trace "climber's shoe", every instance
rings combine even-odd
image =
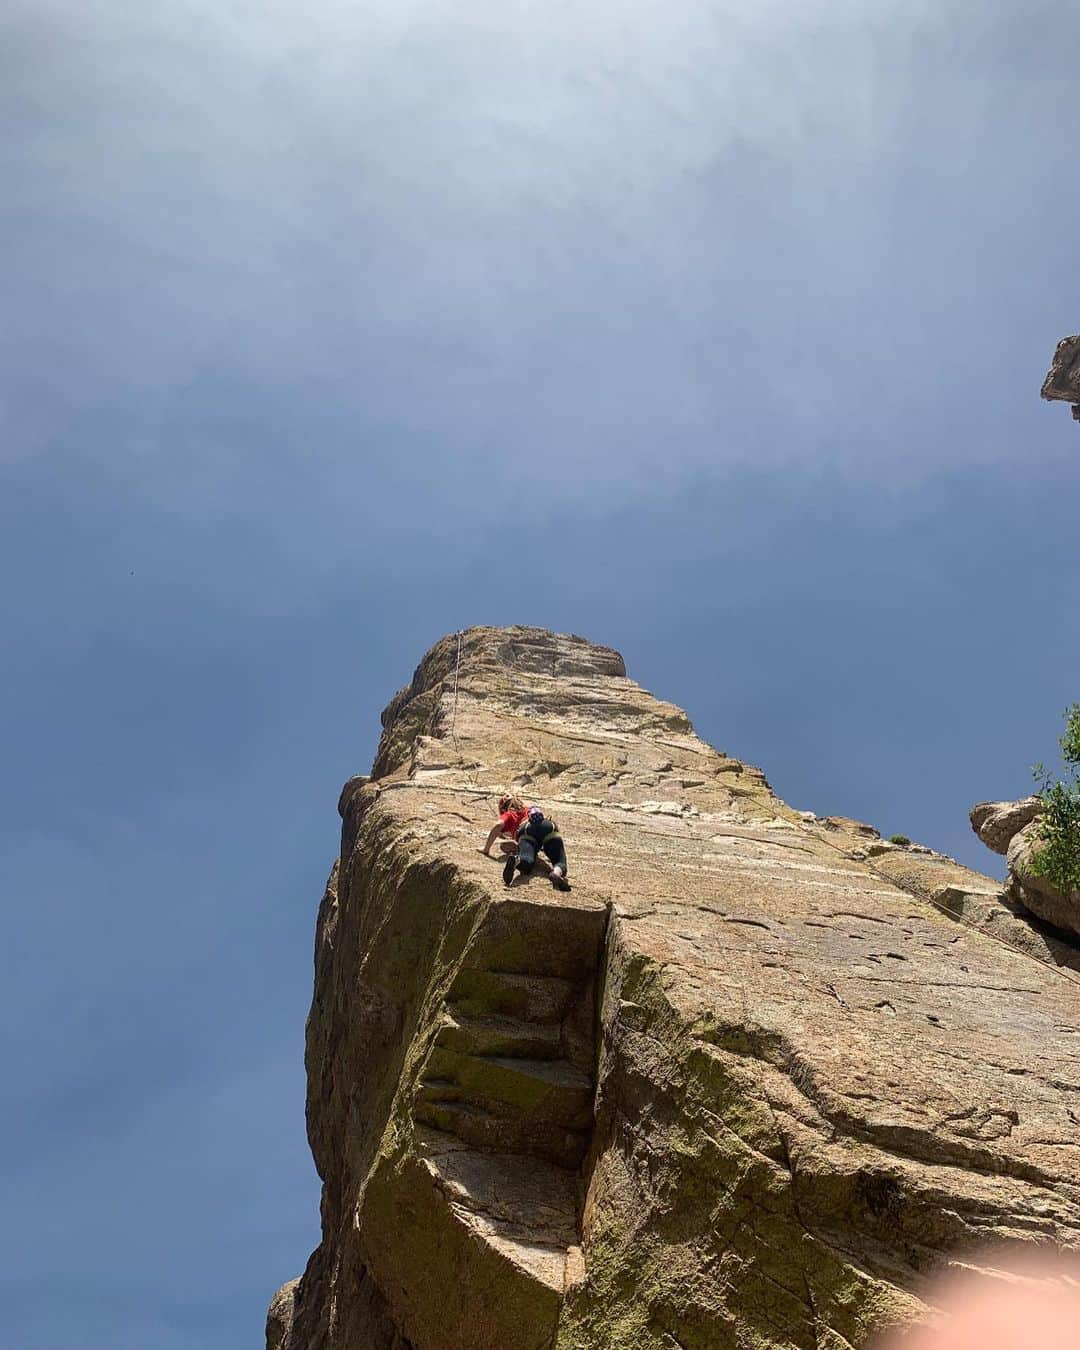
[[[572,889],[566,877],[557,872],[553,872],[550,877],[551,882],[554,888],[560,891],[568,892]]]
[[[510,853],[505,860],[502,872],[503,882],[507,887],[511,886],[513,882],[516,863],[516,855]]]

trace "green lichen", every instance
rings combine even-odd
[[[745,1025],[720,1026],[714,1018],[689,1026],[678,1017],[664,994],[662,968],[638,954],[615,964],[605,1005],[607,1049],[601,1072],[610,1092],[631,1115],[601,1113],[602,1138],[583,1241],[587,1276],[568,1293],[556,1350],[814,1350],[862,1344],[894,1305],[893,1290],[852,1267],[806,1225],[788,1146],[764,1085],[776,1047],[764,1046]],[[647,1038],[648,1082],[639,1082],[643,1037]],[[625,1030],[618,1010],[630,1004],[633,1008]],[[836,1200],[854,1206],[856,1196],[837,1194]]]

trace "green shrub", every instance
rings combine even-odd
[[[910,845],[911,841],[905,834],[894,834],[889,837],[888,842],[902,846]]]
[[[1042,847],[1032,853],[1031,870],[1048,881],[1058,890],[1064,893],[1080,888],[1080,704],[1075,704],[1065,712],[1066,729],[1059,742],[1065,769],[1064,777],[1058,780],[1040,763],[1033,768],[1044,810],[1036,835],[1042,842]]]

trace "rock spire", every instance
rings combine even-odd
[[[762,772],[700,741],[684,713],[633,683],[615,651],[544,630],[475,628],[439,641],[387,708],[372,777],[350,780],[341,796],[342,842],[318,915],[314,995],[307,1027],[308,1133],[322,1182],[322,1239],[299,1283],[279,1291],[267,1327],[273,1350],[672,1350],[676,1347],[860,1347],[881,1326],[924,1318],[927,1275],[989,1241],[1080,1247],[1080,987],[1043,949],[1014,940],[1026,924],[999,904],[1000,886],[927,849],[886,844],[869,825],[793,811],[773,794]],[[509,788],[545,805],[567,839],[573,892],[557,894],[540,873],[506,891],[498,862],[479,853],[499,792]]]

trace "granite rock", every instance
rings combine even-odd
[[[854,820],[795,812],[775,796],[761,771],[700,741],[684,713],[633,683],[611,649],[537,629],[478,629],[439,641],[387,709],[373,775],[342,793],[342,842],[318,914],[314,995],[307,1028],[308,1132],[322,1187],[322,1238],[297,1289],[287,1350],[731,1350],[863,1346],[879,1329],[932,1316],[928,1278],[988,1242],[1080,1248],[1080,989],[1071,969],[1017,936],[1034,930],[1001,902],[1001,886],[935,853],[904,848],[869,854],[878,832]],[[498,860],[479,853],[499,792],[514,789],[546,806],[567,842],[573,892],[558,894],[540,871],[506,891]]]
[[[973,807],[970,813],[971,824],[979,838],[993,851],[1004,856],[1014,835],[1041,814],[1043,809],[1041,799],[1033,795],[1014,801],[982,802]]]
[[[1063,892],[1033,870],[1032,861],[1040,846],[1038,821],[1034,821],[1015,834],[1009,844],[1007,856],[1011,892],[1030,912],[1046,922],[1076,938],[1080,937],[1080,890]]]
[[[1015,907],[1058,930],[1058,941],[1064,933],[1074,939],[1080,936],[1080,891],[1062,892],[1032,868],[1032,860],[1040,846],[1040,823],[1043,807],[1040,797],[1030,796],[1014,801],[984,802],[973,807],[970,816],[974,830],[988,847],[1007,857],[1008,881],[1004,892],[1016,913]]]
[[[1041,396],[1048,400],[1061,400],[1073,403],[1073,418],[1080,421],[1080,334],[1061,339],[1056,348],[1051,367],[1042,385]]]

